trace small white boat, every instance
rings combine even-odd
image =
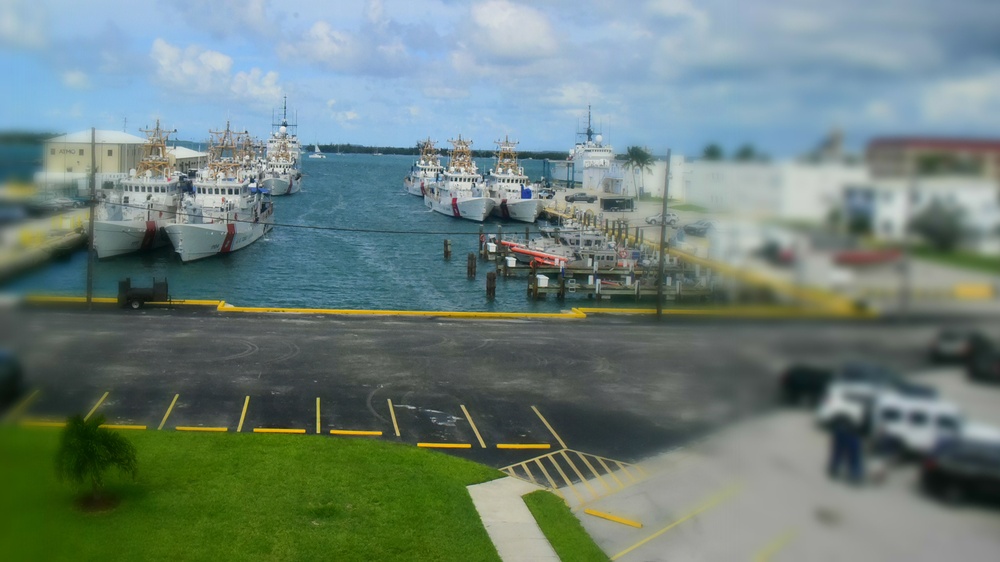
[[[323,159],[327,156],[321,152],[318,144],[314,144],[314,151],[307,157],[315,159]]]
[[[502,141],[495,141],[499,148],[496,156],[497,162],[495,167],[488,172],[486,179],[487,190],[494,203],[492,214],[500,218],[532,223],[536,220],[541,210],[540,200],[535,197],[530,181],[518,164],[516,149],[517,142],[512,142],[507,137]]]
[[[251,182],[256,180],[251,171],[240,163],[245,157],[238,152],[228,122],[225,131],[211,133],[218,136],[211,149],[213,158],[208,167],[194,183],[193,191],[184,195],[180,205],[177,221],[166,226],[165,230],[175,250],[184,262],[201,259],[242,249],[259,239],[273,227],[273,206],[266,189],[251,187]]]
[[[470,141],[462,139],[460,135],[457,140],[449,140],[453,145],[448,167],[442,174],[441,181],[430,184],[429,188],[425,188],[424,202],[428,208],[445,215],[481,222],[490,214],[495,204],[493,200],[488,196],[482,175],[478,173],[477,167],[471,156]]]
[[[411,167],[410,173],[404,178],[403,187],[406,192],[416,196],[423,196],[430,184],[439,181],[444,171],[444,167],[440,163],[438,154],[433,142],[429,138],[421,143],[421,152],[419,158]]]

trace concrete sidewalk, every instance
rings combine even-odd
[[[503,562],[559,561],[559,558],[545,537],[521,496],[543,488],[512,478],[508,477],[468,487],[469,493],[484,525]]]
[[[651,475],[647,480],[612,496],[598,500],[587,507],[643,523],[643,529],[634,529],[575,511],[589,533],[613,560],[762,560],[852,560],[1000,560],[1000,511],[974,505],[951,509],[925,497],[916,488],[917,467],[903,466],[891,472],[886,482],[879,486],[853,487],[827,478],[824,471],[828,446],[827,437],[816,429],[808,412],[784,411],[735,426],[696,446],[659,456],[641,464]]]

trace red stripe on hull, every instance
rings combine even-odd
[[[460,218],[461,216],[458,205],[457,204],[457,198],[452,198],[452,205],[453,215]]]
[[[147,250],[152,246],[156,233],[157,229],[155,221],[146,221],[144,236],[140,248],[142,250]]]
[[[227,231],[225,239],[220,249],[220,253],[228,253],[231,251],[234,238],[235,234],[235,224],[229,223],[227,226]]]

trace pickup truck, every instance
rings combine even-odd
[[[598,197],[581,192],[577,192],[565,196],[565,202],[577,202],[584,201],[588,203],[595,203]]]

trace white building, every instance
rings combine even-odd
[[[775,218],[800,221],[823,222],[833,209],[840,209],[844,187],[867,182],[869,175],[865,166],[836,162],[750,162],[697,160],[685,164],[686,188],[684,193],[686,202],[717,211],[734,213],[755,218]]]
[[[93,145],[91,129],[47,139],[43,147],[43,170],[35,174],[35,182],[40,188],[58,191],[63,191],[70,195],[87,195],[89,187],[89,177],[92,161],[96,164],[96,175],[99,189],[104,183],[126,177],[129,171],[135,167],[143,155],[143,147],[146,143],[146,139],[119,131],[96,130]]]
[[[167,149],[172,168],[190,175],[197,170],[207,166],[208,162],[208,153],[197,151],[186,147],[178,146]]]
[[[866,216],[870,222],[872,234],[881,240],[900,241],[905,237],[909,221],[935,201],[961,210],[963,225],[967,231],[965,245],[975,251],[993,254],[1000,253],[1000,242],[997,238],[1000,227],[1000,205],[995,182],[988,178],[954,177],[928,177],[915,180],[887,179],[852,185],[847,188],[844,195],[845,216]]]

